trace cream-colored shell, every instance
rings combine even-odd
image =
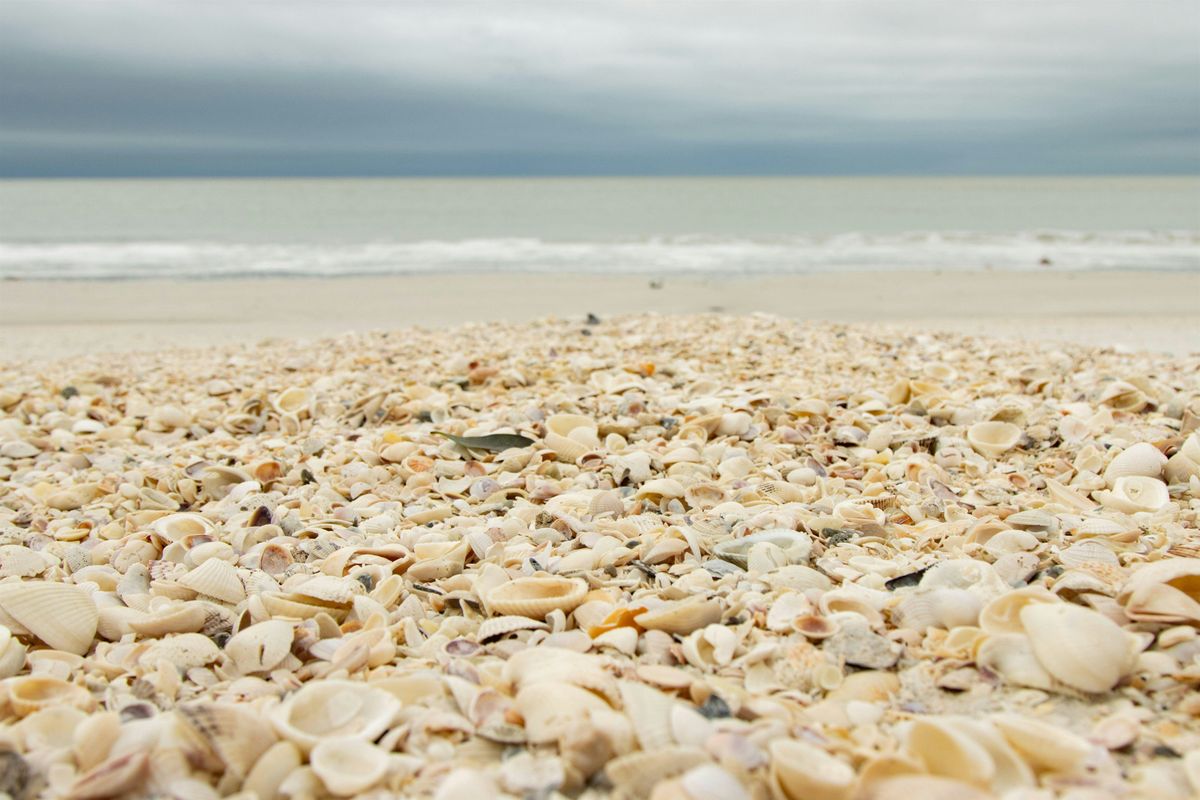
[[[514,579],[495,587],[486,593],[485,602],[492,612],[503,615],[516,615],[542,620],[551,612],[558,610],[568,613],[574,610],[583,600],[588,591],[587,584],[579,579],[542,575]]]
[[[1167,462],[1167,458],[1157,447],[1145,442],[1134,444],[1118,453],[1109,463],[1104,472],[1104,477],[1109,486],[1113,486],[1117,479],[1128,476],[1140,476],[1158,478]]]
[[[550,417],[545,424],[546,428],[545,443],[564,462],[575,463],[579,458],[600,446],[596,423],[592,418],[574,414],[558,414]]]
[[[339,796],[350,796],[364,792],[382,779],[388,769],[388,757],[386,752],[372,744],[353,737],[322,739],[315,745],[310,754],[309,763],[328,791]]]
[[[71,584],[31,581],[27,582],[8,582],[0,584],[0,621],[14,631],[21,630],[27,631],[55,649],[82,655],[89,651],[95,638],[98,622],[98,613],[95,605],[86,590]]]
[[[270,719],[278,734],[296,744],[306,754],[320,741],[327,738],[351,737],[361,741],[373,741],[390,727],[400,708],[400,702],[393,695],[364,683],[339,680],[323,680],[303,687],[285,700],[271,712]]]
[[[1094,491],[1093,496],[1101,505],[1124,513],[1155,512],[1171,501],[1167,485],[1156,478],[1135,475],[1121,477],[1116,479],[1111,490]]]
[[[1147,622],[1200,624],[1200,558],[1174,558],[1143,565],[1133,572],[1118,594],[1117,599],[1124,604],[1125,613],[1130,619]]]
[[[785,800],[844,800],[849,797],[855,781],[855,771],[849,764],[811,744],[791,739],[774,739],[769,746],[771,760],[769,777],[775,792]]]
[[[1019,616],[1037,659],[1055,679],[1066,685],[1084,692],[1099,693],[1111,690],[1132,668],[1135,662],[1135,643],[1131,636],[1105,616],[1095,611],[1068,603],[1061,602],[1053,604],[1034,603],[1021,609]]]
[[[634,618],[635,623],[648,630],[660,630],[669,633],[683,636],[705,626],[719,622],[722,615],[721,604],[715,599],[707,599],[698,595],[683,600],[666,603],[662,606],[643,612]]]
[[[1021,439],[1022,433],[1021,429],[1012,423],[996,421],[978,422],[967,429],[966,439],[979,453],[993,458],[999,456],[1015,447]]]
[[[237,604],[246,598],[246,591],[235,566],[217,558],[210,558],[180,578],[179,583],[202,595],[208,596],[229,604]]]
[[[243,629],[229,639],[225,646],[225,652],[242,674],[270,671],[280,664],[291,651],[294,636],[292,623],[274,619],[261,622]]]

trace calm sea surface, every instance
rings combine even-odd
[[[729,275],[847,270],[1104,269],[1200,270],[1200,177],[1128,178],[720,178],[224,180],[71,180],[0,181],[0,278],[46,279],[168,277],[198,278],[276,275],[319,276],[480,271],[704,273]]]

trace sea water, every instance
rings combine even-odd
[[[740,275],[853,270],[1200,270],[1200,177],[940,178],[653,178],[420,179],[0,180],[0,279],[218,278],[260,276],[323,276],[492,271]]]

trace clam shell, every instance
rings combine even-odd
[[[1117,600],[1123,604],[1125,613],[1130,619],[1147,622],[1200,624],[1200,558],[1175,558],[1143,565],[1133,573],[1117,595]]]
[[[670,746],[676,743],[672,728],[671,711],[679,703],[675,698],[643,683],[627,681],[618,681],[618,685],[626,713],[633,725],[634,732],[642,749],[648,751]]]
[[[294,635],[292,624],[281,620],[267,620],[241,630],[226,642],[225,652],[242,674],[270,671],[280,664],[291,651]]]
[[[300,387],[290,387],[271,397],[271,404],[274,409],[281,414],[290,414],[302,417],[311,411],[314,401],[314,394],[311,390]]]
[[[633,798],[648,798],[658,783],[678,776],[711,760],[705,751],[695,747],[674,746],[662,748],[652,752],[638,751],[619,756],[611,760],[605,765],[604,772],[608,779],[623,796]]]
[[[24,717],[41,710],[56,706],[70,706],[83,710],[89,710],[95,705],[91,695],[86,689],[62,679],[41,675],[9,678],[4,684],[7,690],[8,700],[17,716]]]
[[[270,719],[277,733],[297,745],[306,754],[320,741],[327,738],[349,737],[366,742],[373,741],[389,728],[400,709],[400,701],[389,693],[362,683],[328,679],[301,687],[270,713]]]
[[[546,420],[546,431],[545,440],[546,446],[553,450],[560,460],[572,464],[591,451],[599,448],[600,444],[595,421],[585,416],[572,414],[556,414]]]
[[[812,548],[812,539],[808,534],[793,530],[780,528],[762,531],[737,539],[729,539],[718,544],[713,549],[713,554],[721,559],[737,565],[744,569],[748,568],[749,554],[754,546],[761,543],[767,543],[775,545],[782,549],[792,564],[802,564],[808,561]]]
[[[180,723],[179,729],[190,744],[188,756],[195,763],[202,763],[211,772],[228,772],[240,779],[244,777],[259,758],[275,741],[269,723],[249,708],[228,703],[199,702],[179,705],[175,710]]]
[[[262,754],[247,775],[241,790],[252,793],[261,799],[277,797],[280,787],[286,778],[300,767],[302,755],[298,748],[291,742],[286,740],[276,742]]]
[[[1024,633],[1024,626],[1020,618],[1021,610],[1031,604],[1039,603],[1050,604],[1058,603],[1059,599],[1052,593],[1040,587],[1030,587],[1001,595],[984,606],[979,616],[979,626],[988,634]]]
[[[150,524],[150,529],[161,538],[169,542],[179,541],[187,536],[211,534],[216,528],[215,523],[200,514],[191,512],[180,512],[161,517]]]
[[[996,457],[1015,447],[1021,439],[1022,431],[1019,427],[1011,423],[996,421],[987,421],[974,424],[968,428],[966,436],[967,440],[976,451],[985,456]]]
[[[583,600],[589,588],[583,580],[553,576],[531,576],[511,580],[492,589],[485,596],[486,604],[494,613],[529,617],[535,619],[543,619],[550,613],[558,609],[568,613],[574,610]]]
[[[1093,744],[1061,727],[1016,714],[1006,713],[990,715],[989,719],[1009,743],[1029,764],[1038,769],[1063,774],[1071,774],[1080,770],[1094,749]]]
[[[1000,676],[1005,682],[1016,685],[1045,690],[1052,690],[1056,688],[1054,679],[1037,658],[1027,636],[1017,633],[1005,633],[987,636],[978,642],[974,658],[978,667]]]
[[[1101,505],[1124,513],[1155,512],[1171,501],[1167,485],[1155,478],[1134,475],[1117,478],[1111,490],[1094,492],[1093,496]]]
[[[310,754],[309,763],[328,791],[339,796],[355,795],[364,792],[383,778],[388,768],[388,756],[383,750],[370,743],[351,737],[324,739],[315,745]]]
[[[610,707],[601,697],[583,688],[566,682],[546,681],[527,685],[517,693],[514,706],[523,718],[526,737],[531,744],[543,744],[556,741],[565,733],[576,728],[594,712],[608,711]]]
[[[694,596],[684,600],[667,603],[660,607],[648,610],[636,616],[633,620],[645,630],[660,630],[669,633],[683,636],[708,625],[720,622],[722,614],[722,607],[717,599],[707,599],[701,596]]]
[[[1019,617],[1036,657],[1050,675],[1065,685],[1089,693],[1108,692],[1132,669],[1135,661],[1134,640],[1110,619],[1095,611],[1063,602],[1050,604],[1038,603],[1027,605],[1019,611]]]
[[[989,787],[995,775],[995,765],[986,747],[962,727],[951,724],[950,719],[935,717],[919,717],[914,719],[905,736],[904,751],[910,758],[922,765],[926,773],[947,778],[981,788]]]
[[[55,649],[82,655],[86,654],[92,646],[98,623],[98,613],[94,603],[86,591],[72,584],[33,581],[29,582],[10,582],[0,584],[0,611],[3,617],[11,618],[19,626]],[[0,622],[7,623],[7,619],[0,618]]]
[[[976,624],[982,609],[982,603],[976,594],[965,589],[946,589],[911,594],[900,601],[895,608],[901,626],[922,632],[932,627],[947,629]]]
[[[235,567],[229,563],[216,558],[210,558],[180,578],[178,582],[201,595],[205,595],[230,604],[237,604],[246,598],[246,591]]]
[[[1151,444],[1142,442],[1130,446],[1119,453],[1109,462],[1103,476],[1111,488],[1118,478],[1130,476],[1139,476],[1158,478],[1167,462],[1167,457],[1157,448]]]
[[[776,793],[787,800],[844,800],[849,797],[855,781],[855,771],[850,765],[815,746],[801,741],[786,739],[774,739],[769,746],[771,761],[769,778]]]

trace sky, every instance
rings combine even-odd
[[[64,176],[718,174],[1161,174],[1200,173],[1200,1],[1173,0],[1046,2],[991,0],[832,2],[556,0],[489,2],[332,2],[0,0],[0,177]]]

